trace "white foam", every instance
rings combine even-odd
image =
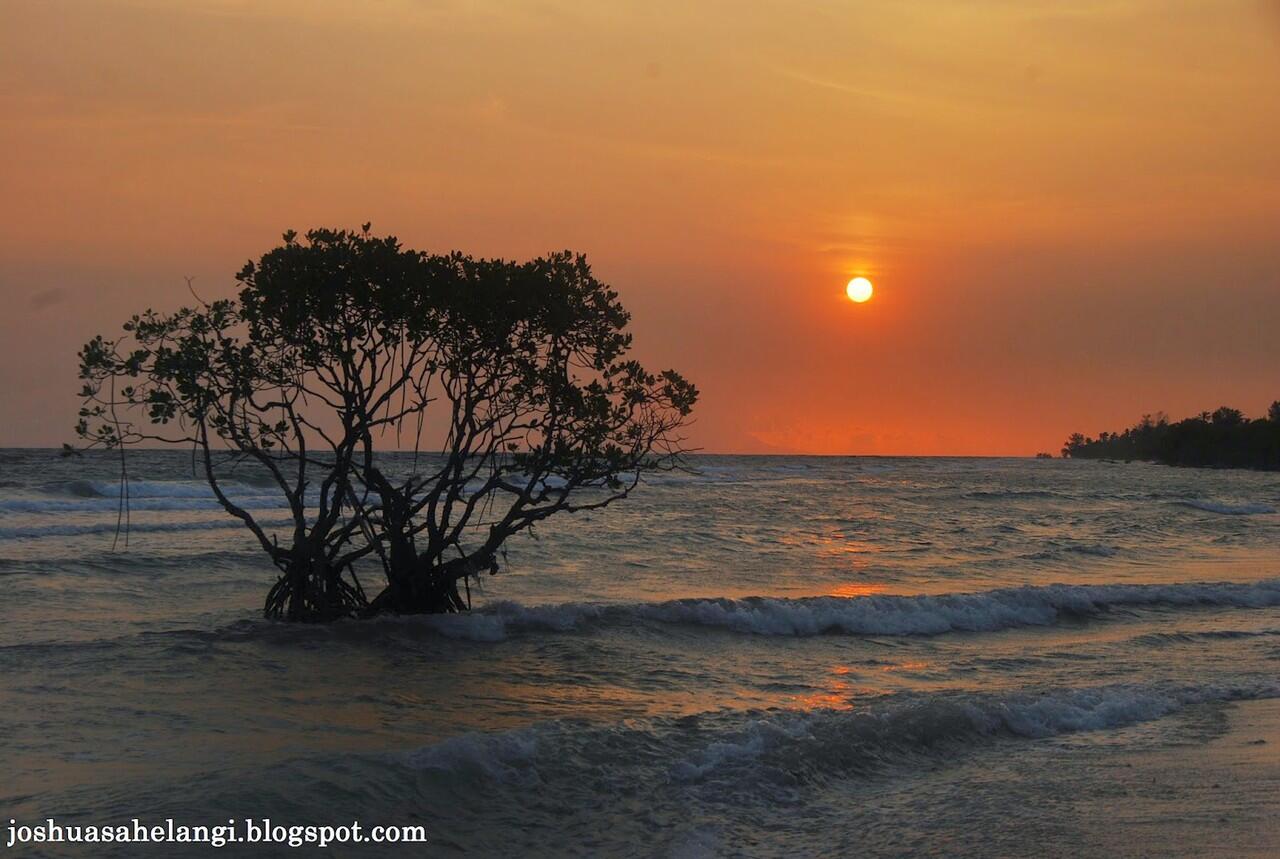
[[[120,502],[118,498],[49,499],[29,498],[12,498],[0,500],[0,513],[75,513],[114,512],[119,509]],[[222,510],[221,505],[210,493],[203,497],[181,495],[128,497],[128,508],[133,511],[189,511]],[[239,506],[246,509],[272,509],[287,508],[287,503],[282,495],[232,496],[232,500]]]
[[[165,481],[129,480],[126,494],[131,498],[212,498],[212,491],[205,481]],[[78,480],[60,487],[72,494],[86,496],[99,496],[113,500],[119,497],[121,490],[120,481]],[[229,492],[234,492],[238,488],[244,491],[262,493],[262,489],[229,481],[223,487]]]
[[[446,636],[486,641],[499,640],[518,630],[568,631],[592,624],[651,622],[713,627],[757,635],[811,636],[834,633],[862,635],[935,635],[953,632],[989,632],[1012,628],[1050,625],[1066,617],[1093,617],[1117,607],[1169,606],[1178,607],[1206,606],[1252,608],[1280,605],[1280,578],[1247,583],[1190,583],[1159,585],[1057,585],[1000,589],[985,592],[929,595],[878,595],[855,597],[761,598],[702,598],[652,603],[612,605],[580,603],[526,607],[514,602],[498,603],[471,614],[428,619]]]
[[[788,781],[788,773],[845,772],[983,737],[1046,738],[1068,734],[1120,728],[1165,717],[1199,704],[1280,697],[1280,682],[1248,678],[1197,686],[1126,684],[985,694],[972,692],[924,696],[893,696],[857,709],[775,710],[634,721],[616,725],[587,726],[563,722],[543,723],[501,732],[462,734],[406,755],[403,760],[416,769],[478,774],[503,782],[540,783],[542,775],[561,770],[568,748],[587,774],[623,767],[657,767],[672,781],[684,784],[731,781],[746,787],[776,776]],[[612,772],[612,779],[630,780],[626,773]]]
[[[538,750],[538,735],[536,727],[489,733],[468,733],[449,738],[440,743],[417,750],[408,756],[409,765],[419,769],[430,770],[460,771],[475,770],[493,778],[507,779],[516,774],[518,766],[529,761]]]
[[[114,517],[111,521],[77,524],[41,525],[0,527],[0,539],[40,539],[54,537],[69,537],[99,534],[114,534],[118,527]],[[245,528],[240,520],[229,517],[225,517],[215,520],[176,522],[131,522],[126,530],[132,534],[215,530]],[[265,530],[294,527],[292,520],[260,520],[259,525]],[[119,526],[123,534],[125,527]]]
[[[875,759],[897,750],[926,748],[938,742],[1004,734],[1036,740],[1073,733],[1119,728],[1164,717],[1200,703],[1280,697],[1280,684],[1250,681],[1236,684],[1218,684],[1195,687],[1168,687],[1152,685],[1118,685],[1002,695],[970,694],[924,698],[903,703],[895,702],[858,711],[825,710],[777,714],[750,721],[744,728],[691,753],[672,767],[671,776],[678,781],[700,781],[745,766],[757,769],[762,758],[780,758],[794,766],[821,765],[828,757]]]
[[[423,622],[447,637],[481,641],[499,641],[506,639],[509,629],[542,630],[561,632],[570,631],[600,617],[611,610],[610,606],[588,603],[535,606],[525,606],[509,600],[488,605],[483,610],[465,614],[441,615],[422,618]]]

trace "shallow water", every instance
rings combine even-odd
[[[217,508],[181,453],[132,454],[128,547],[111,550],[120,506],[115,459],[63,460],[46,451],[1,451],[0,458],[0,696],[0,800],[11,818],[109,822],[137,817],[211,823],[250,816],[290,822],[425,823],[433,854],[524,855],[891,855],[962,843],[991,812],[985,792],[948,789],[925,809],[907,799],[930,794],[942,774],[1000,772],[1050,754],[1058,767],[1095,759],[1099,747],[1180,744],[1208,736],[1225,701],[1280,695],[1280,475],[1086,462],[984,459],[700,457],[695,475],[664,475],[608,511],[563,518],[511,543],[506,570],[486,582],[473,615],[293,627],[257,617],[273,573],[246,533]],[[247,474],[235,493],[267,521],[283,520],[279,498]],[[92,855],[69,845],[47,855]]]

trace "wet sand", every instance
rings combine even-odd
[[[1100,769],[1109,784],[1099,783],[1076,803],[1077,820],[1095,823],[1082,840],[1083,852],[1122,857],[1174,856],[1272,857],[1280,855],[1280,700],[1238,702],[1225,710],[1226,731],[1203,744],[1119,754]]]
[[[1044,740],[1005,740],[947,764],[941,762],[905,781],[872,779],[865,785],[836,787],[824,797],[833,812],[842,811],[846,827],[841,832],[808,833],[808,840],[818,852],[869,857],[966,857],[972,859],[1119,857],[1280,857],[1280,699],[1211,705],[1117,730],[1091,731]],[[736,849],[688,855],[753,855]]]

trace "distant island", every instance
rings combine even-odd
[[[1146,415],[1135,425],[1118,433],[1101,432],[1095,440],[1080,433],[1071,434],[1061,450],[1063,458],[1122,460],[1142,460],[1182,466],[1280,470],[1280,401],[1272,403],[1265,417],[1250,419],[1239,410],[1226,406],[1172,423],[1165,414]]]

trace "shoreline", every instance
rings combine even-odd
[[[1280,698],[1204,705],[1120,728],[1064,734],[1044,740],[1004,740],[954,764],[936,762],[898,777],[827,790],[821,807],[843,818],[848,830],[810,834],[807,845],[848,848],[846,852],[869,857],[962,856],[978,859],[1032,856],[1060,859],[1190,859],[1194,857],[1273,857],[1280,852]]]
[[[1275,856],[1280,850],[1280,717],[1280,699],[1238,701],[1224,708],[1225,730],[1205,743],[1119,753],[1102,765],[1102,775],[1110,776],[1078,800],[1074,808],[1082,824],[1093,826],[1080,834],[1082,853],[1122,857],[1155,856],[1175,857],[1210,856],[1257,857]]]

